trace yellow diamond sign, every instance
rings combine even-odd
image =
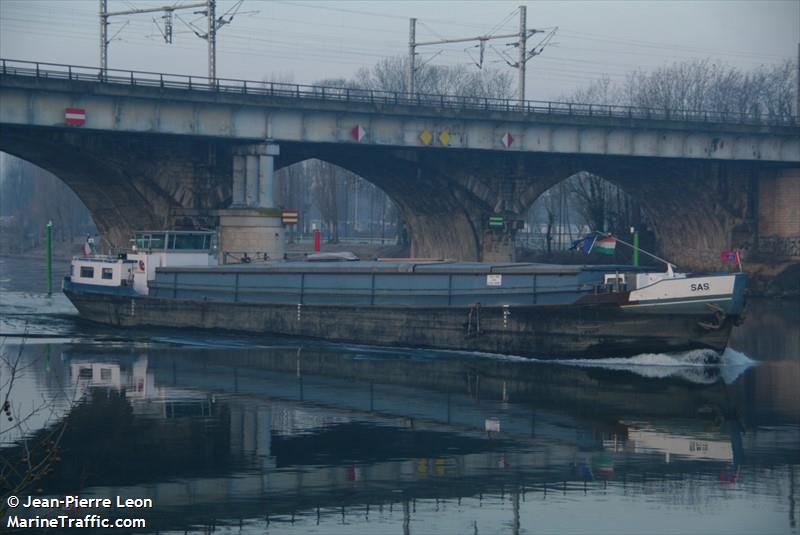
[[[449,145],[450,137],[450,135],[448,131],[441,131],[439,134],[438,138],[441,145]]]
[[[425,129],[420,133],[419,137],[420,141],[425,145],[429,145],[433,139],[433,135],[429,130]]]

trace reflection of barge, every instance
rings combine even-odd
[[[426,262],[275,262],[260,264],[212,265],[210,234],[169,232],[137,234],[138,251],[118,260],[96,257],[74,259],[72,275],[64,281],[64,291],[85,319],[122,326],[144,325],[237,330],[373,344],[467,350],[545,357],[581,356],[586,357],[623,356],[647,352],[676,351],[699,348],[724,349],[733,324],[743,311],[744,274],[716,274],[696,275],[650,272],[617,266],[559,266],[536,264],[491,264],[442,261]]]

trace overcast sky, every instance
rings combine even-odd
[[[553,99],[605,75],[617,80],[633,69],[649,69],[678,60],[706,57],[745,69],[797,58],[800,35],[800,0],[700,1],[464,1],[283,1],[245,0],[231,24],[219,30],[217,76],[254,80],[277,76],[303,84],[330,77],[352,77],[359,67],[371,65],[383,57],[407,54],[408,17],[418,18],[417,41],[517,32],[519,23],[516,7],[527,4],[528,28],[559,28],[551,45],[528,63],[528,99]],[[98,0],[0,0],[0,57],[94,66],[99,62]],[[206,42],[195,36],[183,21],[203,26],[202,16],[186,10],[175,21],[173,44],[165,44],[153,19],[160,21],[159,13],[111,18],[111,36],[120,31],[110,46],[109,68],[206,75]],[[435,54],[432,64],[471,64],[469,43],[444,47],[432,46],[418,49],[425,61]],[[197,2],[193,0],[181,1],[109,0],[109,11]],[[487,50],[486,61],[489,66],[508,68],[495,50]],[[235,0],[218,0],[218,16],[236,4]],[[511,51],[508,40],[493,41],[495,49]]]

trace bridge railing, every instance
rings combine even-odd
[[[795,126],[799,123],[794,116],[768,113],[654,108],[613,105],[529,100],[522,102],[516,99],[397,92],[347,87],[333,87],[221,78],[213,80],[206,77],[114,69],[103,70],[93,67],[4,59],[0,59],[0,72],[4,75],[29,76],[38,78],[61,79],[119,85],[154,87],[167,89],[261,96],[277,98],[300,99],[408,106],[441,110],[468,110],[498,112],[519,112],[535,115],[549,115],[700,122],[711,123]]]

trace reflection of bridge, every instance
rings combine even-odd
[[[382,188],[397,203],[410,230],[414,255],[493,260],[511,257],[511,234],[487,230],[487,217],[495,212],[518,218],[548,187],[581,170],[594,172],[620,185],[645,206],[663,252],[683,266],[716,266],[716,254],[734,245],[755,252],[760,245],[795,256],[800,224],[795,206],[800,192],[800,130],[796,125],[763,123],[754,117],[689,112],[529,102],[522,108],[511,101],[400,94],[220,80],[214,87],[185,77],[117,71],[101,82],[96,71],[84,68],[4,61],[0,78],[0,148],[50,170],[67,182],[87,205],[106,240],[123,246],[134,226],[157,228],[189,223],[207,224],[215,211],[229,205],[261,209],[273,208],[269,188],[272,161],[279,168],[307,158],[320,158],[353,171]],[[66,108],[82,110],[83,124],[71,127],[64,122]]]
[[[720,383],[699,386],[678,381],[654,381],[560,366],[466,358],[417,359],[412,355],[344,351],[335,346],[327,348],[274,347],[258,349],[148,349],[146,355],[113,354],[68,356],[61,371],[91,394],[88,402],[75,407],[67,417],[66,434],[61,444],[65,460],[42,485],[46,493],[61,493],[73,488],[75,477],[86,477],[84,495],[150,496],[157,505],[147,526],[168,529],[238,519],[270,518],[317,514],[337,522],[340,515],[363,516],[366,508],[393,508],[408,518],[414,516],[414,500],[450,500],[485,495],[509,496],[509,522],[526,493],[576,493],[574,497],[622,484],[630,494],[655,491],[645,481],[680,479],[686,484],[712,477],[739,461],[743,441],[731,419],[737,410],[728,404],[737,396]],[[769,431],[744,435],[746,465],[777,466],[797,455],[774,445]],[[485,432],[486,420],[496,421],[501,432],[489,438]],[[120,387],[126,396],[108,395]]]

